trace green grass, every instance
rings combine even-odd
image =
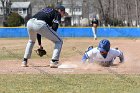
[[[0,93],[139,93],[140,89],[140,76],[138,75],[120,75],[119,77],[115,75],[109,74],[105,75],[101,74],[102,75],[94,74],[74,74],[70,75],[68,74],[64,75],[64,74],[59,75],[43,74],[15,74],[17,75],[11,74],[7,75],[0,75]]]

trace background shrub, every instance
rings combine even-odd
[[[7,18],[6,23],[8,27],[12,27],[21,26],[23,23],[24,25],[24,20],[18,13],[12,12]]]

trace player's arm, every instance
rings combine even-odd
[[[88,58],[89,60],[89,57],[86,52],[85,52],[82,58],[82,62],[86,62],[87,60]]]
[[[56,14],[54,20],[53,19],[52,29],[55,31],[57,31],[58,27],[61,22],[61,15],[60,14]]]
[[[123,52],[117,49],[114,50],[117,51],[113,54],[117,57],[119,57],[120,61],[120,63],[123,63],[124,61],[124,57]]]
[[[43,49],[41,42],[41,35],[37,33],[37,37],[38,43],[40,49]]]
[[[36,50],[35,50],[38,56],[39,55],[41,57],[44,55],[46,55],[46,50],[44,50],[42,45],[41,42],[41,35],[37,33],[37,37],[39,48]]]
[[[93,46],[89,46],[87,50],[85,52],[82,58],[82,62],[86,62],[88,60],[90,62],[92,62],[91,58],[92,54],[92,52]]]
[[[99,22],[96,18],[97,23],[96,21],[98,27],[99,23]]]
[[[120,60],[120,63],[123,63],[124,61],[124,57],[123,52],[120,51],[120,55],[118,56]]]

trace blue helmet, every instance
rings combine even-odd
[[[110,41],[106,39],[104,39],[100,41],[98,47],[99,51],[104,52],[104,51],[107,52],[110,50]]]

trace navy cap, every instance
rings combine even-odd
[[[99,51],[104,52],[108,52],[110,49],[110,41],[106,39],[104,39],[100,41],[98,47]]]
[[[65,7],[61,5],[58,5],[54,8],[56,9],[60,9],[60,10],[65,12]]]

